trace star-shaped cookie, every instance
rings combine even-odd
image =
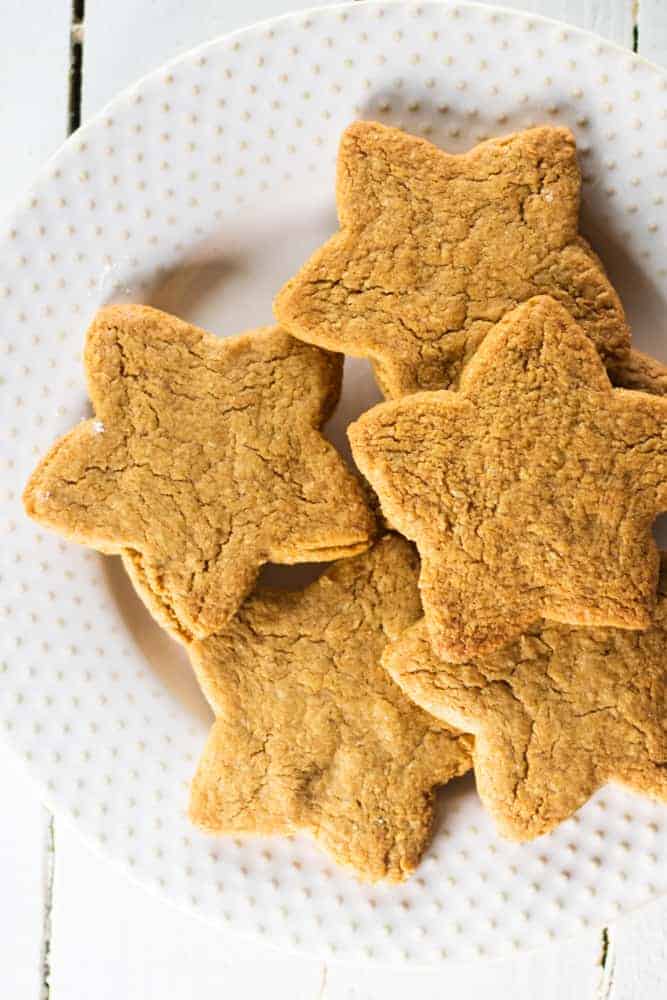
[[[447,663],[434,655],[423,619],[384,652],[383,665],[410,698],[438,718],[474,734],[473,761],[478,792],[504,835],[522,841],[542,835],[573,814],[601,785],[614,780],[651,797],[667,801],[667,555],[663,554],[654,624],[646,631],[576,627],[541,620],[517,640],[492,653],[463,664]]]
[[[336,405],[341,381],[341,358],[300,343],[277,328],[269,328],[223,340],[173,317],[144,306],[111,306],[100,311],[88,332],[84,364],[96,419],[84,421],[56,443],[32,475],[24,494],[25,509],[39,522],[105,553],[121,553],[142,597],[161,623],[181,638],[204,637],[224,625],[248,593],[262,564],[319,561],[357,553],[368,546],[374,525],[359,484],[318,429]]]
[[[539,616],[570,624],[647,628],[654,603],[658,558],[650,530],[656,515],[667,507],[667,399],[612,387],[595,348],[563,307],[548,297],[537,297],[518,307],[494,328],[464,371],[459,392],[420,393],[370,409],[348,429],[355,460],[376,491],[389,522],[417,543],[423,561],[420,584],[427,622],[437,655],[460,661],[508,642]]]
[[[425,389],[453,388],[457,383],[463,363],[471,356],[491,326],[516,305],[537,294],[549,294],[564,303],[605,358],[625,349],[629,336],[622,305],[597,257],[577,232],[581,181],[573,135],[565,128],[539,127],[482,143],[464,155],[449,155],[425,140],[373,122],[356,122],[344,132],[339,149],[336,195],[341,228],[282,289],[275,302],[275,313],[282,326],[295,336],[313,344],[372,360],[379,385],[389,399]]]
[[[416,866],[430,838],[434,804],[433,788],[470,769],[470,740],[416,707],[391,680],[379,664],[384,647],[420,616],[417,574],[418,560],[410,544],[395,536],[386,536],[368,553],[336,564],[303,592],[258,592],[249,599],[223,631],[189,647],[196,673],[217,717],[192,786],[190,816],[196,824],[213,833],[289,833],[307,829],[337,861],[353,868],[363,879],[400,881]]]
[[[667,367],[664,363],[637,350],[632,349],[614,358],[608,360],[607,369],[612,386],[646,392],[654,395],[663,396],[667,395]]]

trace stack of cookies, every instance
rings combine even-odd
[[[542,127],[483,143],[464,156],[447,155],[425,141],[373,123],[355,123],[344,133],[339,152],[337,196],[341,228],[279,293],[274,306],[280,326],[222,339],[145,306],[111,306],[100,311],[87,335],[85,365],[95,415],[57,442],[32,475],[23,499],[30,516],[70,538],[120,556],[139,594],[160,624],[185,646],[216,718],[191,788],[190,816],[201,828],[223,834],[311,831],[334,857],[366,879],[400,880],[415,868],[431,836],[435,789],[473,766],[479,794],[502,833],[521,841],[546,833],[578,808],[608,779],[667,801],[667,555],[662,561],[651,536],[652,523],[667,504],[667,369],[631,349],[623,308],[598,258],[578,233],[580,183],[574,140],[566,129]],[[366,483],[353,474],[319,431],[339,400],[343,353],[369,358],[386,400],[348,428],[354,457]],[[254,586],[262,564],[336,561],[303,592],[271,591]]]

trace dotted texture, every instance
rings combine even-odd
[[[337,868],[305,838],[212,840],[191,829],[186,821],[187,788],[211,718],[180,650],[148,620],[117,563],[38,531],[21,513],[20,491],[35,462],[56,436],[89,413],[80,358],[83,331],[99,304],[133,298],[177,311],[222,333],[269,321],[271,295],[335,226],[333,183],[337,136],[354,117],[371,117],[426,135],[451,151],[463,151],[482,138],[540,122],[566,123],[575,130],[585,175],[583,222],[625,300],[639,346],[660,356],[662,339],[667,141],[667,82],[655,67],[592,36],[542,19],[472,5],[367,3],[292,15],[215,41],[149,76],[119,97],[60,150],[0,234],[0,500],[1,528],[0,730],[25,760],[50,804],[135,877],[198,914],[295,949],[358,960],[431,962],[508,954],[599,925],[667,890],[667,809],[618,789],[606,788],[558,831],[527,846],[501,841],[476,799],[470,777],[456,782],[443,793],[435,840],[416,876],[401,887],[365,887]],[[376,399],[362,362],[352,362],[336,429]]]

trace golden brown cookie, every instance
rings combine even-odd
[[[570,624],[648,628],[654,603],[658,558],[650,527],[657,514],[667,507],[667,399],[613,388],[591,342],[560,304],[547,297],[537,297],[518,307],[490,332],[462,375],[460,391],[416,394],[372,408],[348,429],[356,462],[376,490],[388,521],[417,543],[422,559],[420,584],[427,622],[437,654],[461,661],[507,642],[539,616]]]
[[[646,392],[655,395],[663,396],[667,395],[667,367],[664,363],[637,350],[632,349],[619,356],[608,360],[607,369],[611,384],[617,387]]]
[[[372,360],[379,384],[387,397],[394,398],[420,390],[455,387],[464,362],[472,355],[490,327],[517,304],[543,292],[563,302],[605,358],[624,350],[630,340],[623,308],[598,258],[578,234],[580,181],[574,137],[566,128],[539,127],[482,143],[464,155],[449,155],[425,140],[373,122],[356,122],[344,132],[339,149],[336,193],[341,230],[327,242],[283,288],[275,301],[275,315],[286,330],[307,342]]]
[[[308,829],[338,862],[352,867],[363,879],[399,881],[415,868],[430,838],[434,804],[433,788],[470,769],[470,738],[454,732],[411,703],[379,665],[386,643],[415,621],[421,613],[417,584],[418,560],[410,544],[395,536],[386,536],[366,554],[337,564],[301,593],[260,591],[249,599],[223,631],[191,646],[191,655],[200,682],[217,717],[192,786],[190,814],[195,823],[213,833],[286,833]]]
[[[109,553],[120,553],[141,595],[160,622],[180,637],[204,637],[224,625],[247,595],[263,562],[291,563],[326,560],[359,552],[368,546],[374,525],[359,484],[318,429],[336,405],[341,381],[341,358],[304,345],[274,327],[223,340],[155,309],[139,306],[113,306],[101,310],[87,333],[85,367],[96,419],[84,421],[57,442],[32,475],[24,494],[25,509],[33,518],[70,538]]]
[[[656,799],[667,800],[667,556],[663,555],[654,625],[644,632],[604,628],[582,628],[542,621],[534,624],[519,639],[489,654],[461,665],[445,662],[434,655],[423,619],[384,652],[383,665],[411,699],[438,718],[474,734],[473,760],[478,792],[503,834],[519,841],[539,837],[573,814],[603,783],[614,780]]]

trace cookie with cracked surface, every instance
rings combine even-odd
[[[550,294],[567,307],[606,359],[627,348],[630,337],[622,306],[597,256],[577,233],[581,182],[573,135],[565,128],[539,127],[482,143],[464,155],[449,155],[425,140],[373,122],[355,122],[343,134],[339,150],[336,195],[341,228],[282,289],[275,301],[276,318],[292,335],[323,347],[371,359],[383,394],[391,399],[416,391],[456,387],[462,369],[493,324],[516,305],[538,294]]]
[[[582,628],[545,621],[534,623],[520,638],[485,657],[454,665],[437,658],[432,649],[423,619],[384,652],[383,665],[408,696],[434,716],[474,734],[473,763],[479,795],[503,834],[519,841],[543,835],[573,814],[602,785],[612,780],[654,798],[667,800],[667,557],[663,553],[654,624],[644,632],[607,628]]]
[[[23,496],[28,515],[70,538],[109,553],[120,553],[141,596],[158,620],[179,638],[204,637],[224,625],[248,593],[263,562],[289,563],[319,561],[354,554],[367,548],[375,525],[357,480],[318,429],[336,406],[343,359],[296,341],[278,328],[267,328],[223,340],[174,317],[144,306],[126,305],[101,309],[87,333],[84,364],[96,419],[84,421],[57,442],[33,473]]]
[[[213,833],[287,833],[307,829],[338,862],[353,868],[362,879],[399,881],[415,868],[430,839],[434,804],[433,788],[470,769],[470,740],[416,707],[390,679],[379,663],[384,647],[421,615],[417,584],[418,562],[413,546],[396,536],[385,536],[368,553],[336,564],[302,592],[258,592],[249,599],[223,631],[189,647],[200,683],[217,717],[191,788],[190,816],[197,825]]]
[[[667,399],[622,389],[613,389],[593,344],[561,305],[548,297],[537,297],[518,307],[490,332],[462,374],[460,390],[416,394],[369,409],[348,431],[356,461],[378,495],[388,521],[418,545],[422,559],[420,584],[426,619],[437,654],[452,660],[465,660],[509,641],[540,616],[568,624],[605,625],[635,629],[649,627],[654,602],[659,557],[650,531],[654,518],[667,507]]]

